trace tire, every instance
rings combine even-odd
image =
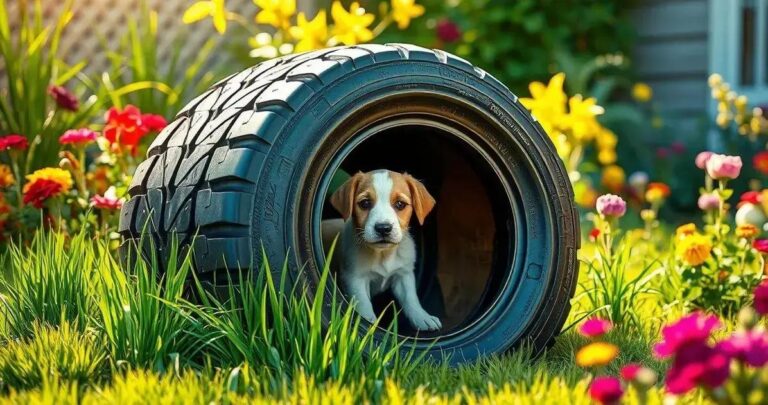
[[[226,270],[241,267],[259,268],[263,249],[274,270],[289,256],[291,279],[305,279],[313,287],[323,258],[317,234],[331,167],[338,168],[341,151],[354,147],[354,138],[371,126],[396,119],[419,120],[420,124],[446,127],[446,136],[465,136],[494,169],[509,212],[506,222],[511,236],[502,246],[509,254],[490,283],[495,292],[486,301],[487,305],[462,327],[444,335],[436,341],[417,337],[409,340],[403,350],[427,351],[428,358],[442,359],[447,354],[453,364],[468,362],[488,354],[501,353],[527,341],[537,353],[546,348],[566,320],[577,276],[576,254],[580,241],[579,225],[570,182],[549,138],[538,123],[507,88],[490,75],[455,56],[410,45],[391,44],[332,48],[266,61],[227,78],[189,103],[149,146],[147,159],[138,166],[129,189],[130,198],[122,209],[119,228],[127,246],[147,232],[163,254],[173,234],[177,234],[182,247],[193,247],[194,270],[201,280],[226,280]]]

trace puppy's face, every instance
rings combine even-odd
[[[361,241],[374,248],[387,248],[399,244],[408,228],[411,216],[415,214],[420,224],[423,224],[425,218],[435,205],[435,200],[421,183],[409,175],[385,170],[378,170],[366,173],[358,173],[348,180],[331,198],[332,205],[341,213],[345,220],[351,219]]]

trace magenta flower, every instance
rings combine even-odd
[[[437,22],[436,27],[436,33],[438,38],[444,42],[449,43],[455,42],[459,40],[461,36],[461,32],[457,24],[452,21],[448,19],[442,19]]]
[[[122,206],[123,200],[117,197],[115,186],[110,186],[103,195],[94,195],[91,199],[91,205],[95,208],[105,210],[119,210]]]
[[[618,404],[624,393],[624,390],[619,379],[609,376],[597,376],[591,383],[589,387],[589,394],[592,399],[602,404]]]
[[[596,202],[596,208],[598,213],[607,217],[620,217],[624,215],[626,211],[626,202],[619,196],[611,194],[606,194],[599,197]]]
[[[602,336],[610,331],[614,327],[610,321],[595,317],[590,319],[589,319],[582,324],[579,329],[579,333],[584,336],[590,338],[594,338]]]
[[[714,194],[703,194],[699,197],[698,202],[698,207],[702,210],[707,211],[714,210],[719,208],[720,200],[718,196]]]
[[[716,349],[730,358],[757,368],[762,367],[768,363],[768,336],[763,331],[757,330],[751,330],[749,331],[739,331],[732,334],[729,338],[718,343]]]
[[[719,387],[728,379],[730,371],[730,358],[724,353],[711,347],[705,343],[693,341],[688,343],[677,351],[672,367],[668,370],[665,382],[667,391],[673,394],[685,394],[698,386],[702,386],[710,389]]]
[[[82,129],[71,130],[67,130],[64,134],[59,137],[59,144],[86,144],[95,141],[97,137],[97,133],[87,128],[80,128]]]
[[[703,151],[698,154],[695,159],[695,164],[698,168],[703,170],[706,169],[706,164],[709,159],[714,153],[710,151]]]
[[[707,160],[706,167],[707,174],[714,179],[721,180],[734,179],[738,177],[742,168],[742,161],[740,156],[731,156],[719,154],[714,154]]]
[[[71,111],[77,111],[79,107],[79,102],[74,94],[73,94],[64,87],[52,85],[48,87],[48,94],[52,97],[59,107]]]
[[[754,305],[755,309],[759,314],[764,315],[768,315],[768,279],[757,286],[754,292]],[[768,240],[763,239],[759,240],[766,245],[768,244]],[[757,249],[763,253],[768,251],[768,247],[767,245],[765,250]],[[755,243],[758,241],[756,239]]]
[[[716,316],[708,315],[698,312],[684,316],[674,323],[665,326],[662,330],[663,340],[654,346],[654,352],[658,357],[663,358],[674,356],[685,346],[695,344],[705,344],[713,331],[722,325]]]
[[[625,381],[629,382],[633,381],[636,377],[638,373],[642,368],[641,364],[633,363],[629,363],[621,368],[620,373],[621,378]]]

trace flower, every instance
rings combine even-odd
[[[438,38],[442,41],[446,43],[451,43],[455,42],[459,40],[461,36],[461,32],[457,24],[452,21],[448,19],[440,19],[436,24],[436,34]]]
[[[349,45],[354,45],[363,42],[369,42],[373,37],[373,32],[367,27],[372,24],[375,18],[373,14],[365,13],[365,9],[361,7],[358,2],[351,3],[349,11],[345,10],[340,1],[334,1],[331,8],[331,14],[335,24],[333,32],[334,38],[340,42]]]
[[[24,188],[23,201],[24,204],[30,204],[39,209],[43,208],[44,202],[51,198],[63,193],[63,189],[61,183],[51,180],[41,179],[31,183],[27,183]]]
[[[290,26],[290,18],[296,13],[296,0],[253,0],[254,3],[261,9],[255,18],[257,23],[268,24],[276,28],[287,30]]]
[[[706,164],[709,159],[714,153],[710,151],[703,151],[698,154],[695,159],[695,164],[698,168],[703,170],[706,169]]]
[[[12,134],[0,137],[0,150],[25,150],[28,146],[28,142],[26,137],[16,134]]]
[[[675,141],[670,144],[670,148],[672,152],[679,155],[680,154],[684,153],[686,150],[686,148],[684,143],[679,141]]]
[[[24,191],[33,183],[39,180],[47,180],[56,182],[60,184],[63,192],[69,191],[73,185],[73,181],[70,172],[59,168],[49,167],[47,168],[40,169],[26,176],[27,183],[24,188]]]
[[[604,342],[593,342],[581,348],[576,354],[576,363],[581,367],[587,367],[604,366],[608,364],[617,356],[619,351],[618,347],[610,343]]]
[[[764,281],[755,288],[754,295],[754,305],[755,309],[759,314],[764,315],[768,315],[768,280]]]
[[[712,243],[709,237],[703,235],[698,233],[694,233],[679,239],[676,248],[677,255],[686,263],[691,266],[698,266],[705,262],[710,256],[712,248]]]
[[[640,171],[636,171],[631,174],[628,179],[628,182],[631,187],[640,192],[645,188],[649,181],[649,177],[647,173]]]
[[[563,86],[565,79],[565,73],[556,73],[550,80],[547,85],[537,81],[535,81],[529,84],[529,91],[532,98],[519,98],[520,102],[535,115],[541,125],[549,136],[554,138],[560,132],[556,130],[555,123],[562,122],[565,115],[565,105],[567,97],[563,90]]]
[[[760,227],[766,222],[766,217],[761,206],[747,202],[740,202],[735,215],[735,221],[737,225],[750,224]]]
[[[720,342],[716,345],[716,349],[723,353],[730,358],[757,368],[762,367],[768,363],[768,337],[763,330],[750,330],[746,331],[739,331],[735,332],[728,338]]]
[[[663,340],[654,346],[654,352],[659,358],[664,358],[676,355],[682,347],[695,343],[705,343],[709,338],[712,332],[721,326],[721,323],[717,317],[712,315],[707,315],[700,312],[694,312],[694,313],[684,316],[672,324],[667,325],[662,328],[662,332]]]
[[[703,386],[710,389],[718,387],[724,383],[729,376],[730,364],[730,358],[724,353],[711,347],[703,342],[692,342],[680,348],[676,354],[672,365],[668,371],[665,382],[667,391],[673,394],[683,394],[692,390],[697,386]]]
[[[79,106],[79,102],[75,95],[70,92],[65,88],[61,86],[52,85],[48,87],[48,94],[52,97],[59,107],[73,112],[78,110]]]
[[[227,23],[227,11],[225,8],[224,0],[209,0],[207,1],[198,1],[190,6],[184,13],[182,17],[182,22],[185,24],[190,24],[201,20],[209,16],[212,17],[212,21],[215,29],[221,34],[226,33]]]
[[[421,5],[415,3],[415,0],[391,0],[392,10],[392,19],[396,22],[399,29],[405,29],[409,26],[411,19],[418,17],[424,14],[425,8]]]
[[[706,193],[701,195],[698,199],[698,207],[704,211],[708,211],[712,210],[719,209],[720,202],[720,198],[716,195],[712,193]]]
[[[114,186],[110,186],[104,194],[104,196],[96,195],[91,198],[91,206],[99,209],[112,210],[117,210],[121,208],[123,203],[123,199],[117,198],[116,194],[116,190]]]
[[[609,332],[613,327],[612,323],[610,321],[595,317],[590,319],[589,319],[582,324],[579,329],[579,333],[584,336],[589,338],[593,338],[600,337]]]
[[[617,378],[609,376],[598,376],[590,383],[589,390],[589,394],[593,400],[602,404],[618,404],[624,393],[624,390],[620,382]]]
[[[761,199],[761,193],[757,191],[750,191],[743,193],[740,197],[740,202],[744,202],[754,204],[759,204]]]
[[[750,239],[753,238],[759,234],[759,231],[757,227],[751,224],[743,224],[736,227],[735,233],[737,237]]]
[[[640,211],[640,215],[642,220],[647,222],[655,220],[657,215],[655,210],[650,209],[644,209]]]
[[[758,171],[763,174],[768,174],[768,151],[762,151],[758,153],[753,157],[753,162],[754,168]]]
[[[163,116],[155,114],[142,114],[141,119],[142,125],[149,131],[160,131],[167,126],[167,121]]]
[[[639,82],[633,85],[632,90],[632,97],[637,101],[642,102],[646,102],[650,101],[653,95],[653,91],[651,87],[645,83]]]
[[[9,166],[4,164],[0,164],[0,188],[6,188],[12,186],[15,182],[15,178],[13,172]]]
[[[616,165],[609,165],[603,169],[602,177],[601,181],[602,185],[612,192],[616,192],[620,191],[624,184],[625,180],[625,174],[624,170],[620,167]]]
[[[764,254],[768,254],[768,239],[756,239],[753,243],[753,248],[759,252]]]
[[[108,110],[105,116],[106,124],[103,131],[103,136],[112,144],[112,148],[119,151],[124,145],[134,156],[137,152],[137,147],[142,138],[151,131],[157,131],[162,129],[166,124],[165,119],[159,115],[149,114],[142,114],[138,108],[132,105],[127,105],[123,110],[113,107]]]
[[[679,239],[695,234],[697,230],[696,225],[693,223],[688,223],[678,227],[675,234],[678,239]]]
[[[620,217],[624,215],[626,211],[626,202],[619,196],[611,194],[606,194],[599,197],[596,202],[596,209],[599,214],[609,217]]]
[[[601,232],[600,232],[599,228],[593,228],[589,233],[589,237],[590,241],[594,242],[599,236]]]
[[[630,382],[634,380],[642,367],[640,364],[634,363],[630,363],[620,368],[620,375],[623,380]]]
[[[307,20],[306,16],[303,12],[298,14],[297,21],[297,26],[291,27],[291,35],[295,37],[298,41],[294,50],[296,52],[301,52],[323,48],[326,44],[328,37],[328,30],[325,10],[321,10],[316,14],[315,18],[311,20]]]
[[[67,130],[64,134],[59,137],[59,143],[64,144],[77,144],[81,145],[89,143],[95,141],[97,137],[97,133],[89,129],[85,128],[74,130]]]
[[[651,182],[646,189],[645,198],[648,202],[653,203],[657,203],[662,201],[668,197],[671,193],[669,186],[664,183],[658,182]]]
[[[707,160],[706,167],[708,175],[714,179],[720,180],[733,179],[739,176],[742,166],[742,161],[740,156],[731,156],[719,154],[714,154]]]
[[[587,141],[592,139],[601,129],[596,117],[604,113],[603,107],[597,105],[597,100],[592,97],[584,99],[581,95],[577,94],[568,100],[569,112],[565,117],[564,126],[570,129],[575,139]]]
[[[665,147],[660,147],[656,149],[656,157],[663,160],[664,159],[668,158],[670,153],[669,149]]]

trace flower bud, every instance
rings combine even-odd
[[[738,314],[738,322],[740,326],[746,330],[750,330],[754,328],[759,321],[758,313],[751,307],[748,306],[741,309]]]

